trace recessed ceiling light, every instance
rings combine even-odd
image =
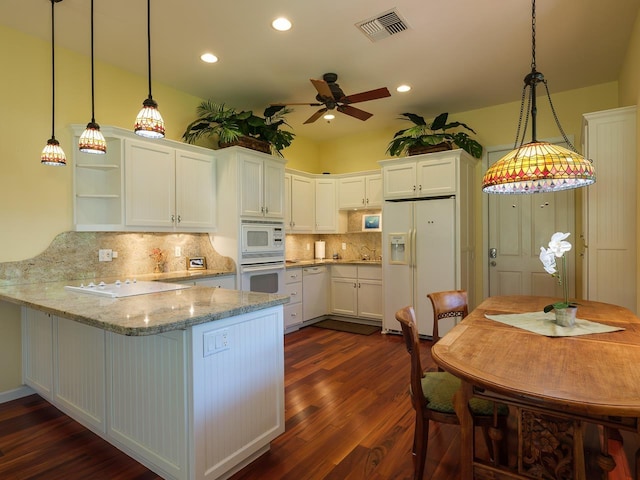
[[[280,31],[287,31],[291,29],[292,25],[290,21],[286,18],[282,17],[279,17],[272,22],[272,27],[277,30]]]
[[[401,93],[403,93],[407,92],[411,90],[411,86],[407,85],[399,85],[396,90]]]
[[[333,120],[335,117],[335,115],[331,114],[327,114],[322,117],[326,120]]]
[[[206,53],[200,56],[201,60],[207,63],[215,63],[218,61],[218,57],[210,53]]]

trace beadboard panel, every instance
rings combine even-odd
[[[273,308],[243,315],[234,319],[233,323],[221,321],[194,327],[193,333],[194,404],[195,479],[216,479],[243,459],[257,452],[284,431],[284,373],[282,308]]]
[[[57,339],[55,353],[56,363],[54,395],[58,406],[67,412],[73,411],[74,416],[85,424],[89,423],[97,431],[104,432],[105,428],[105,334],[103,330],[66,319],[55,317],[54,328]]]
[[[107,430],[110,437],[162,470],[168,478],[187,478],[186,392],[186,359],[185,340],[186,332],[180,331],[152,336],[131,337],[108,333],[108,365],[110,409]]]
[[[53,321],[52,316],[46,313],[25,307],[22,311],[23,366],[23,381],[46,399],[51,400],[53,392]]]

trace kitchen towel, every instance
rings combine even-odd
[[[316,241],[315,244],[315,259],[324,259],[325,257],[325,242],[323,241]]]

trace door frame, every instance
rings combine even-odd
[[[488,159],[489,153],[501,150],[513,150],[514,144],[503,144],[501,145],[496,145],[484,148],[481,164],[482,166],[480,177],[480,188],[482,215],[482,249],[479,256],[482,262],[482,291],[483,299],[488,297],[489,293],[489,262],[487,262],[489,246],[489,208],[488,195],[481,191],[482,179],[488,168]],[[565,139],[561,136],[542,139],[538,140],[551,143],[565,143]],[[574,135],[566,135],[570,142],[574,145]],[[574,211],[574,225],[576,221],[576,216]],[[578,292],[576,279],[576,295]]]

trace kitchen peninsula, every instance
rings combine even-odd
[[[67,281],[0,286],[0,300],[21,304],[23,320],[23,381],[57,407],[163,477],[170,479],[210,479],[223,478],[269,449],[269,442],[284,431],[283,305],[289,299],[285,296],[194,286],[157,293],[119,298],[109,298],[66,290]]]

